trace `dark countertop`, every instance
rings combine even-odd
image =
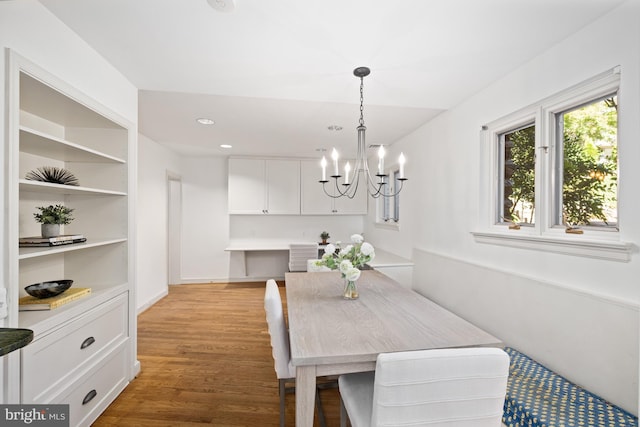
[[[0,328],[0,357],[15,350],[17,350],[29,344],[33,339],[33,331],[28,329],[12,328]]]

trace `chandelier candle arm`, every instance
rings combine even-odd
[[[401,152],[398,160],[399,164],[399,179],[405,179],[404,170],[404,165],[406,161],[406,160],[403,153]]]

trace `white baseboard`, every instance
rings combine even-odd
[[[165,289],[159,293],[146,302],[141,306],[137,308],[137,315],[139,315],[148,309],[161,299],[168,295],[168,289]]]

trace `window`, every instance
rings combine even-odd
[[[399,170],[386,170],[387,176],[384,177],[384,182],[388,184],[384,186],[386,196],[382,196],[378,198],[378,214],[377,223],[391,226],[396,228],[400,220],[400,193],[394,194],[394,193],[403,186],[399,178],[400,178]]]
[[[617,152],[617,94],[613,93],[603,98],[569,110],[557,113],[555,118],[557,127],[556,140],[560,142],[557,147],[556,175],[562,178],[555,189],[558,198],[555,204],[554,225],[601,227],[616,229],[618,224],[617,205],[617,185],[618,175]]]
[[[497,222],[504,223],[517,223],[533,224],[535,220],[535,192],[534,188],[535,176],[535,124],[529,124],[521,128],[500,134],[498,141],[500,145],[500,171],[501,181],[500,185],[501,195],[497,200],[500,206],[497,210],[501,215]]]
[[[482,169],[487,171],[482,182],[481,212],[486,218],[482,221],[484,230],[474,233],[477,241],[524,247],[538,246],[565,253],[583,254],[608,259],[628,259],[630,245],[618,242],[618,100],[619,72],[617,68],[483,127]]]

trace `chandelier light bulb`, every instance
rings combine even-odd
[[[351,167],[349,162],[348,161],[345,165],[344,170],[345,168],[345,180],[344,184],[347,185],[349,184],[349,174],[351,170]]]
[[[326,171],[327,161],[324,155],[321,160],[322,174],[322,181],[326,181]]]
[[[401,179],[405,178],[404,173],[404,164],[405,166],[406,160],[404,155],[401,151],[398,161],[399,165],[399,178]]]
[[[384,159],[385,153],[384,146],[380,145],[378,152],[379,161],[378,164],[378,175],[384,175]]]
[[[333,148],[331,157],[332,157],[334,164],[334,176],[339,176],[339,171],[338,160],[339,156],[337,150],[334,148]]]

